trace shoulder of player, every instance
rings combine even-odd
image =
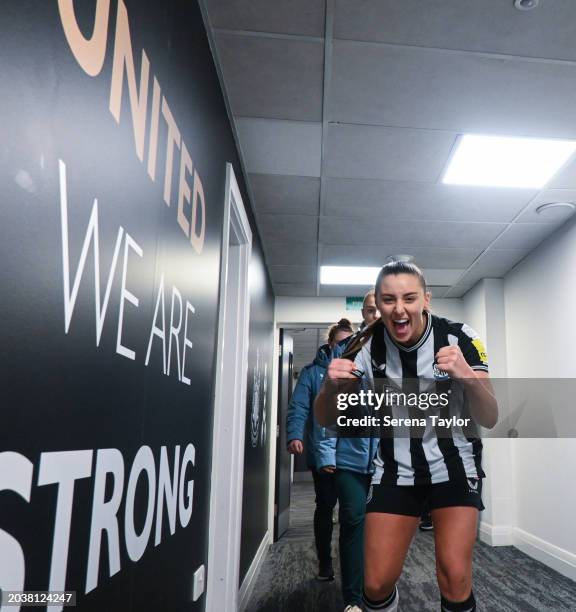
[[[476,331],[466,323],[459,322],[455,322],[451,320],[433,315],[432,315],[432,323],[433,329],[446,335],[450,334],[455,336],[459,339],[474,339],[479,337]]]

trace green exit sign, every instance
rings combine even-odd
[[[359,311],[362,309],[364,296],[353,296],[351,297],[346,297],[346,311]]]

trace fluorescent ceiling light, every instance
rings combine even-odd
[[[364,285],[369,287],[373,287],[381,267],[332,266],[321,266],[320,271],[320,284],[345,285]]]
[[[466,134],[461,137],[443,178],[443,184],[528,188],[542,188],[563,165],[576,150],[576,141],[527,138],[517,138]]]

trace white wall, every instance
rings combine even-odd
[[[509,545],[513,543],[514,503],[514,489],[512,445],[515,440],[486,438],[483,441],[483,468],[486,475],[483,485],[483,502],[486,508],[481,515],[480,538],[491,545]],[[505,378],[507,367],[507,353],[505,329],[504,283],[502,279],[484,279],[463,297],[464,319],[479,335],[486,345],[491,378]],[[505,403],[499,400],[500,418],[505,412]]]
[[[328,298],[314,297],[290,297],[276,296],[275,301],[275,317],[278,325],[293,324],[325,325],[333,323],[344,317],[349,319],[353,324],[358,324],[363,320],[360,311],[346,311],[346,299],[333,297]]]
[[[574,323],[576,296],[576,220],[575,218],[546,241],[505,278],[506,334],[508,353],[508,376],[513,377],[555,378],[576,377],[576,360],[572,354],[576,341],[576,327]],[[513,453],[514,477],[516,487],[515,536],[519,547],[576,580],[576,439],[526,439],[515,441]]]

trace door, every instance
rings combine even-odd
[[[277,418],[276,473],[275,496],[274,541],[278,540],[289,527],[290,493],[291,457],[286,449],[287,444],[286,435],[286,416],[292,392],[293,352],[293,339],[284,329],[280,329],[280,342],[278,403]]]

